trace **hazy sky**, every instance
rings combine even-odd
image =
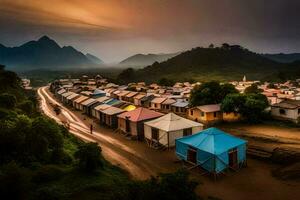
[[[0,0],[0,43],[9,46],[20,45],[26,41],[36,39],[43,35],[48,35],[63,45],[71,45],[84,52],[89,52],[98,56],[106,62],[116,62],[136,53],[146,53],[177,52],[199,46],[206,46],[211,43],[220,44],[224,42],[239,44],[257,52],[300,52],[300,0]]]

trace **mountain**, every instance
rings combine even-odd
[[[127,58],[124,60],[120,62],[120,64],[125,66],[140,67],[144,67],[152,64],[155,62],[162,62],[167,60],[179,54],[180,53],[171,53],[169,54],[137,54]]]
[[[35,41],[31,41],[17,47],[5,47],[4,45],[0,45],[0,63],[6,65],[8,69],[13,69],[18,71],[22,71],[40,69],[63,69],[84,68],[97,67],[97,63],[93,62],[86,56],[82,53],[71,46],[65,46],[61,47],[53,40],[46,36],[42,36],[39,40]]]
[[[144,80],[149,82],[153,81],[157,81],[162,78],[168,78],[181,81],[184,80],[188,80],[192,79],[200,81],[215,80],[236,80],[241,79],[245,75],[251,79],[259,79],[271,73],[277,72],[279,70],[283,68],[283,64],[277,62],[256,53],[250,51],[238,45],[230,45],[226,44],[221,47],[211,48],[205,48],[199,47],[182,53],[166,61],[159,63],[157,62],[142,69],[137,70],[135,75],[137,80]]]
[[[87,53],[85,56],[91,61],[94,63],[99,64],[103,64],[104,62],[102,60],[95,56],[91,54]]]
[[[278,54],[262,54],[263,56],[275,61],[283,63],[291,63],[295,61],[300,60],[300,53],[294,53],[288,54],[280,53]]]

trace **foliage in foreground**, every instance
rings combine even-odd
[[[188,174],[185,172],[178,172],[174,174],[167,174],[145,181],[133,181],[128,178],[127,174],[118,168],[107,163],[103,158],[101,154],[101,149],[97,144],[91,143],[86,144],[69,134],[67,130],[53,121],[39,114],[36,108],[37,102],[33,95],[28,96],[20,86],[19,78],[12,72],[7,72],[0,66],[0,99],[0,193],[2,199],[48,200],[71,199],[91,199],[112,200],[116,199],[125,200],[134,199],[138,200],[147,199],[160,199],[161,197],[174,200],[178,199],[197,199],[194,191],[196,184],[188,180]]]

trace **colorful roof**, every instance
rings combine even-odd
[[[209,153],[211,153],[215,155],[218,155],[231,149],[243,144],[247,143],[247,141],[236,137],[222,131],[222,130],[215,128],[209,128],[204,130],[190,136],[183,137],[183,138],[176,139],[176,141],[186,144]]]
[[[127,118],[131,121],[136,122],[145,120],[150,119],[151,119],[163,116],[163,114],[158,112],[153,111],[146,108],[141,107],[131,111],[118,115],[119,119],[120,118],[126,119]]]
[[[124,108],[123,109],[123,110],[128,111],[132,111],[136,109],[136,106],[132,105],[129,105]]]

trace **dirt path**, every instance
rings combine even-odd
[[[177,161],[174,150],[166,151],[159,151],[149,148],[145,143],[130,140],[119,134],[115,133],[110,129],[100,126],[79,112],[69,108],[64,108],[67,113],[59,115],[59,120],[65,120],[69,118],[77,119],[72,126],[72,133],[84,139],[97,141],[103,149],[103,153],[106,159],[114,164],[118,165],[129,172],[135,179],[144,179],[162,172],[172,172],[182,167]],[[248,167],[242,169],[237,173],[232,172],[226,173],[226,176],[221,178],[215,182],[209,177],[200,175],[198,170],[191,171],[191,178],[201,183],[197,189],[197,193],[206,199],[209,197],[216,197],[225,200],[240,199],[247,200],[259,199],[266,200],[272,199],[276,200],[287,199],[291,200],[298,199],[300,195],[300,182],[282,181],[272,177],[271,170],[276,169],[277,165],[248,158]],[[83,127],[89,127],[90,123],[94,123],[95,130],[96,134],[91,135],[87,132],[82,133]],[[52,95],[48,91],[44,90],[50,97],[45,97],[46,101],[51,101]],[[52,111],[51,115],[55,115],[48,103],[46,102],[48,108],[47,113]],[[44,92],[42,95],[47,96]]]
[[[152,162],[148,159],[149,155],[163,159],[156,162],[166,163],[164,157],[161,157],[162,152],[156,151],[153,149],[147,148],[144,143],[129,140],[122,136],[116,133],[112,133],[112,130],[97,125],[90,119],[83,115],[79,112],[66,107],[59,103],[49,91],[44,88],[42,88],[37,92],[41,98],[41,108],[45,114],[60,123],[68,121],[70,124],[70,132],[86,141],[95,142],[99,143],[103,150],[103,156],[111,163],[119,166],[129,172],[133,178],[142,179],[146,179],[157,174],[157,172],[165,172],[170,171],[170,167],[164,167],[164,165],[158,165]],[[54,112],[51,104],[58,104],[61,108],[61,114],[57,116]],[[165,157],[172,159],[167,161],[172,162],[176,160],[174,152],[163,152],[163,154],[171,154]],[[91,136],[89,128],[91,124],[93,124],[94,130]],[[176,169],[176,164],[174,167],[174,172]]]

